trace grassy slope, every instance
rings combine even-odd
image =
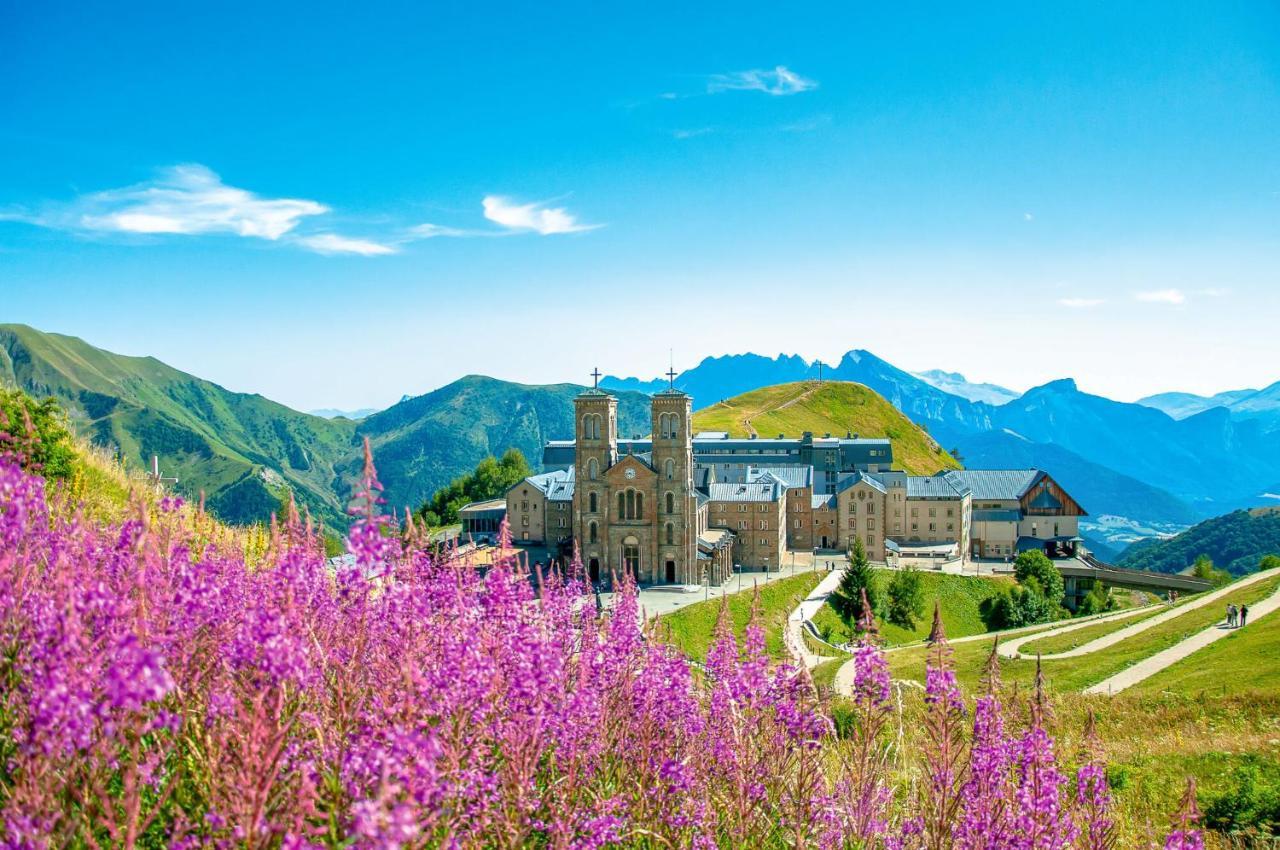
[[[769,655],[776,659],[787,658],[787,653],[782,638],[784,625],[789,615],[826,574],[819,572],[808,572],[760,585],[759,594],[761,622],[765,629],[766,645]],[[712,641],[722,602],[717,599],[690,605],[661,617],[658,632],[690,658],[702,662]],[[754,595],[750,590],[727,596],[732,625],[740,643],[752,610]]]
[[[1057,692],[1075,692],[1105,679],[1142,659],[1171,646],[1222,619],[1227,602],[1252,604],[1270,594],[1280,585],[1280,578],[1273,578],[1239,591],[1228,598],[1182,615],[1098,652],[1074,658],[1044,661],[1044,672],[1049,686]],[[958,679],[969,689],[977,685],[990,645],[983,640],[953,647]],[[893,676],[923,682],[926,649],[911,649],[889,654]],[[1030,659],[1001,660],[1001,671],[1006,681],[1026,686],[1034,682],[1035,661]]]
[[[1243,695],[1257,693],[1280,693],[1280,666],[1274,662],[1280,657],[1280,615],[1273,614],[1233,632],[1227,637],[1174,664],[1134,687],[1132,692],[1139,695],[1172,692],[1188,695],[1205,694],[1209,696]]]
[[[842,436],[848,431],[867,437],[889,437],[893,444],[894,466],[915,474],[932,474],[941,469],[959,468],[959,464],[924,431],[908,419],[889,402],[869,388],[857,383],[805,381],[764,387],[715,404],[694,413],[694,428],[700,431],[726,431],[735,436],[747,436],[753,431],[768,438],[781,434],[796,438],[806,431],[819,435],[827,433]]]
[[[939,601],[944,625],[948,635],[954,638],[987,632],[987,628],[979,614],[979,607],[982,601],[994,595],[1003,587],[1012,586],[1012,580],[1007,578],[976,578],[928,572],[920,572],[925,600],[925,613],[910,630],[882,621],[878,623],[881,635],[887,645],[900,645],[923,640],[929,633],[934,602]],[[830,629],[830,640],[834,643],[844,643],[852,640],[852,634],[832,607],[825,604],[814,618],[814,625],[823,633]],[[885,598],[887,584],[893,573],[887,570],[876,570],[881,596]]]
[[[1192,565],[1200,555],[1209,555],[1217,566],[1238,575],[1256,570],[1262,557],[1269,554],[1280,555],[1280,507],[1236,511],[1204,521],[1169,539],[1136,544],[1125,551],[1118,562],[1120,566],[1171,573],[1179,572]]]
[[[22,325],[0,325],[0,379],[37,396],[53,395],[67,407],[79,432],[99,445],[118,446],[125,460],[138,471],[147,468],[152,454],[161,456],[163,472],[179,477],[178,489],[190,498],[205,490],[210,508],[228,520],[238,522],[262,519],[277,507],[286,483],[317,516],[339,525],[343,520],[343,499],[338,495],[336,467],[340,457],[353,451],[355,424],[347,420],[327,420],[298,412],[257,395],[235,393],[146,357],[130,357],[103,351],[73,337],[40,332]]]

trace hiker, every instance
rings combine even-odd
[[[1238,625],[1241,627],[1245,626],[1247,622],[1248,610],[1248,605],[1241,605],[1239,612],[1239,621]]]
[[[1236,623],[1237,611],[1236,606],[1232,603],[1228,603],[1227,610],[1226,624],[1227,628],[1234,628]]]

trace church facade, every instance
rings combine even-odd
[[[618,398],[596,387],[583,390],[574,400],[575,439],[547,442],[543,473],[525,479],[507,491],[506,517],[513,542],[553,546],[566,555],[575,548],[590,579],[603,582],[625,573],[641,584],[720,585],[738,568],[775,570],[782,566],[789,550],[847,550],[859,539],[872,561],[1006,558],[1028,548],[1041,548],[1054,557],[1074,557],[1079,542],[1078,519],[1086,512],[1042,470],[950,470],[923,477],[892,469],[891,443],[885,438],[823,437],[733,439],[720,432],[694,434],[691,396],[672,387],[651,397],[651,431],[649,437],[618,438]]]

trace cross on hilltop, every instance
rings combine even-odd
[[[674,389],[674,380],[677,375],[672,366],[667,373],[665,373],[669,380],[669,389]]]
[[[158,455],[153,455],[152,466],[151,470],[145,474],[146,480],[158,489],[162,488],[165,483],[169,483],[176,484],[180,480],[176,477],[165,477],[160,474]]]
[[[598,390],[598,379],[602,376],[597,367],[596,366],[591,374],[593,378],[593,388]]]

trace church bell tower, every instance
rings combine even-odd
[[[604,475],[617,461],[617,398],[598,388],[599,370],[593,372],[593,387],[582,392],[575,398],[575,480],[573,500],[573,529],[583,565],[591,581],[599,581],[609,574],[607,535],[609,496]]]
[[[698,584],[703,580],[697,568],[697,542],[696,499],[693,483],[692,420],[692,398],[674,387],[675,372],[668,372],[669,389],[655,394],[652,401],[652,464],[658,476],[656,524],[657,578],[667,583]]]

